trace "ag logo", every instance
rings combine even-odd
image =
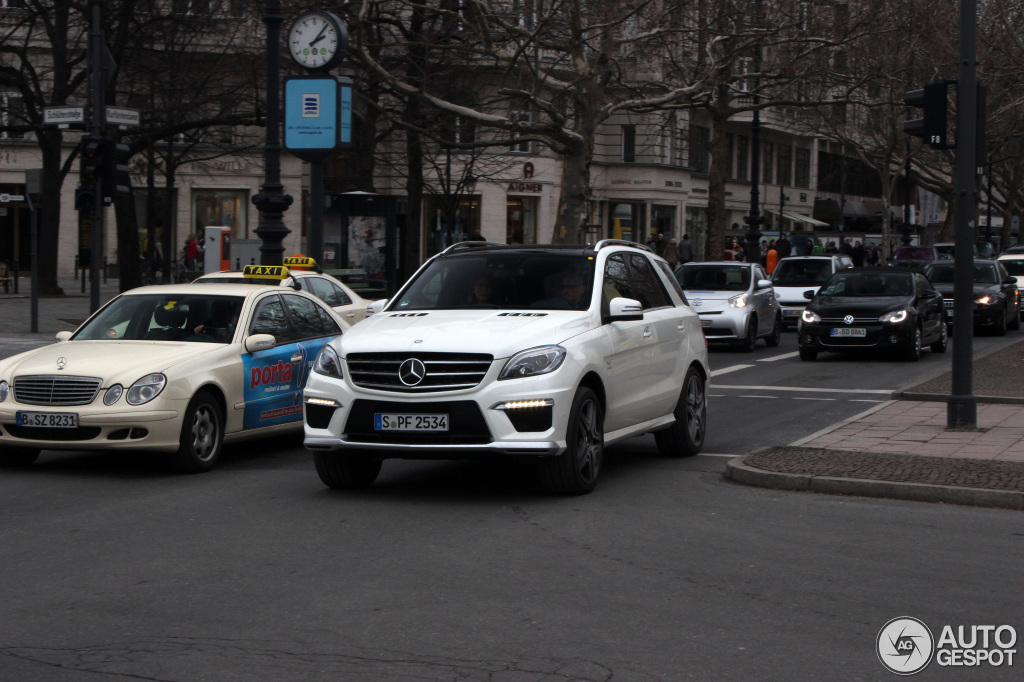
[[[426,369],[424,363],[418,359],[414,358],[410,358],[403,362],[399,369],[399,377],[402,383],[408,386],[413,386],[417,385],[422,381],[426,374]]]
[[[924,669],[931,661],[934,651],[934,641],[931,631],[922,621],[911,617],[899,617],[891,620],[883,626],[876,639],[876,651],[880,662],[891,672],[901,675],[911,675]]]

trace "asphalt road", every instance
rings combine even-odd
[[[824,356],[813,364],[782,356],[796,350],[791,332],[780,347],[748,354],[713,350],[714,381],[707,455],[687,460],[663,460],[647,436],[610,449],[608,469],[594,494],[576,499],[545,496],[525,466],[389,461],[370,491],[339,493],[322,487],[297,437],[229,448],[223,467],[198,477],[172,475],[151,455],[46,453],[32,469],[0,472],[0,680],[491,680],[893,680],[875,657],[875,639],[884,623],[900,615],[921,618],[937,635],[942,625],[1011,624],[1024,634],[1020,571],[1024,554],[1019,512],[784,492],[745,487],[723,482],[724,456],[799,438],[866,408],[849,390],[890,390],[919,381],[951,357],[926,355],[918,364]],[[916,680],[1019,679],[1012,668],[945,669],[933,662]],[[830,388],[828,394],[782,388]]]

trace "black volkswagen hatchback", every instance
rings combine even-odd
[[[942,297],[923,274],[913,269],[891,268],[858,268],[835,272],[810,301],[801,316],[799,326],[799,352],[802,360],[815,360],[819,352],[898,351],[906,360],[917,361],[925,345],[930,345],[933,352],[944,353],[947,343],[946,314]]]

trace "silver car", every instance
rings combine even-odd
[[[708,342],[729,342],[751,352],[759,338],[764,338],[768,346],[779,345],[782,329],[782,314],[771,283],[760,264],[737,262],[690,262],[677,268],[675,274],[690,305],[699,316],[704,334]]]

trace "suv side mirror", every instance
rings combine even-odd
[[[636,321],[643,320],[643,309],[641,303],[637,300],[619,297],[615,297],[609,303],[609,313],[606,318],[607,322],[622,321]]]
[[[366,310],[366,316],[368,317],[374,314],[381,312],[388,303],[388,299],[381,299],[373,301],[367,305]]]

